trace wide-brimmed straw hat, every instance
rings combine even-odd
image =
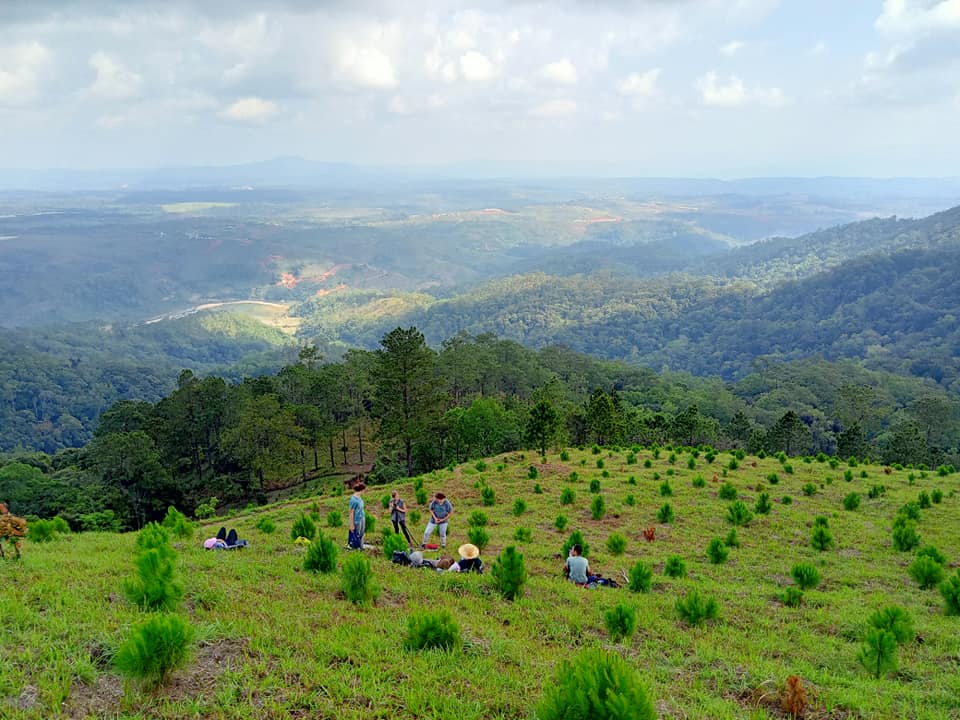
[[[459,556],[465,559],[474,559],[479,557],[480,551],[478,547],[470,543],[461,545],[458,549]]]

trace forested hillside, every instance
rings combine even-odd
[[[621,362],[603,362],[556,346],[536,351],[490,335],[452,337],[433,351],[416,328],[397,328],[383,337],[377,351],[350,351],[341,362],[324,362],[315,348],[303,348],[298,361],[277,372],[231,384],[218,377],[181,373],[176,390],[157,402],[121,401],[103,414],[92,441],[81,449],[62,450],[55,454],[15,453],[2,458],[0,494],[15,513],[43,516],[61,515],[77,528],[134,527],[162,516],[170,504],[193,511],[212,497],[234,504],[266,502],[271,491],[296,486],[320,475],[371,471],[370,480],[383,482],[510,450],[576,445],[703,445],[796,455],[816,454],[881,458],[884,462],[920,465],[960,464],[960,405],[930,381],[865,370],[855,364],[803,363],[763,366],[735,386],[687,375],[657,373]]]
[[[820,355],[828,359],[855,358],[871,368],[932,378],[952,393],[960,392],[957,382],[960,371],[960,247],[955,245],[864,256],[826,272],[766,290],[748,281],[674,276],[645,281],[604,272],[562,278],[538,274],[503,279],[453,298],[409,305],[382,297],[357,296],[354,307],[346,299],[314,300],[304,328],[320,338],[370,347],[392,324],[415,323],[434,344],[463,328],[472,333],[492,332],[531,346],[559,344],[603,357],[625,359],[645,366],[737,379],[749,374],[758,356],[770,361],[795,360]]]
[[[79,324],[0,332],[0,451],[21,447],[53,452],[60,448],[80,446],[90,439],[100,414],[121,398],[155,402],[175,388],[177,377],[185,367],[200,373],[217,373],[232,381],[263,372],[274,372],[297,354],[290,337],[257,321],[219,312],[146,326]]]

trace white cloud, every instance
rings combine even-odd
[[[719,48],[719,53],[727,57],[732,57],[745,47],[745,42],[735,40],[725,44]]]
[[[6,48],[0,48],[0,105],[26,105],[36,100],[39,95],[41,82],[50,67],[52,59],[51,54],[46,47],[37,42],[29,42]]]
[[[546,64],[540,69],[540,76],[545,80],[560,85],[575,85],[578,81],[578,73],[575,65],[568,59],[565,58],[560,60]]]
[[[714,71],[710,71],[698,80],[696,86],[701,95],[701,100],[704,105],[730,107],[742,105],[747,101],[747,93],[742,79],[736,76],[730,76],[726,82],[721,81]]]
[[[537,117],[554,118],[566,117],[577,113],[577,106],[576,102],[570,99],[556,99],[543,102],[531,108],[530,114]]]
[[[485,82],[490,80],[495,76],[497,71],[495,66],[486,55],[475,50],[471,50],[461,56],[459,60],[459,65],[463,78],[469,82]]]
[[[341,49],[338,65],[342,77],[352,84],[362,87],[374,89],[388,89],[398,86],[397,77],[391,60],[386,54],[376,47],[359,47],[347,41]]]
[[[101,98],[118,100],[131,99],[141,96],[142,77],[138,74],[127,69],[122,63],[103,52],[98,51],[89,58],[88,63],[96,72],[96,77],[89,90],[95,95]]]
[[[657,91],[657,83],[661,72],[661,68],[654,68],[642,73],[631,73],[619,84],[618,89],[620,94],[628,97],[643,98],[648,98],[654,96]]]
[[[409,103],[402,96],[393,96],[389,101],[387,107],[388,111],[397,115],[408,115],[412,113],[412,109]]]
[[[274,102],[255,97],[248,97],[237,101],[231,105],[223,112],[227,118],[240,122],[253,123],[263,123],[275,116],[280,110]]]
[[[885,0],[882,13],[875,22],[876,27],[882,32],[893,35],[912,35],[960,28],[960,0]]]
[[[773,107],[780,107],[790,104],[790,100],[779,87],[761,88],[748,88],[740,77],[733,75],[728,76],[725,80],[720,78],[715,71],[710,71],[700,78],[695,86],[700,94],[701,103],[706,106],[719,107],[736,107],[749,104]]]
[[[822,39],[808,49],[807,54],[814,56],[821,56],[826,54],[830,51],[827,45]]]

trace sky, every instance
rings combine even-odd
[[[0,0],[0,168],[90,168],[236,164],[282,156],[373,165],[497,168],[505,173],[711,177],[774,175],[957,176],[960,158],[960,0],[484,0],[274,0]]]

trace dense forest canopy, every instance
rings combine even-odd
[[[686,374],[658,373],[622,362],[598,360],[556,345],[536,351],[496,336],[457,334],[434,351],[415,327],[397,328],[384,335],[376,351],[353,350],[337,362],[327,362],[314,346],[301,349],[298,361],[275,373],[232,382],[182,371],[175,390],[156,402],[121,400],[102,415],[92,440],[82,448],[48,453],[20,452],[4,455],[0,469],[0,496],[20,515],[63,516],[76,528],[135,527],[162,516],[169,504],[192,511],[217,503],[265,502],[271,492],[351,468],[372,469],[370,479],[384,481],[510,450],[587,444],[630,445],[673,444],[747,448],[753,452],[880,457],[883,461],[930,465],[959,462],[960,405],[933,382],[868,370],[853,362],[758,363],[757,369],[734,386]]]

